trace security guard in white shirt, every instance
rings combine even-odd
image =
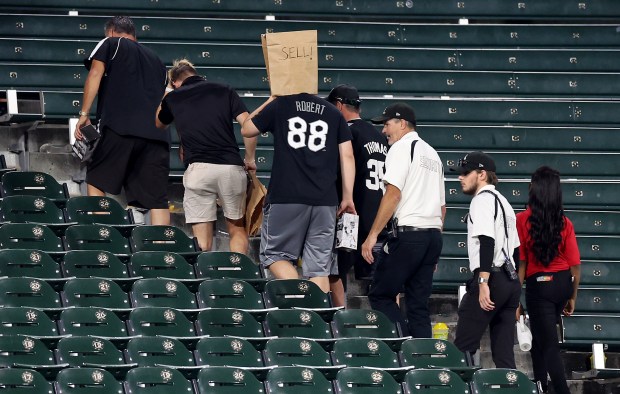
[[[515,261],[518,261],[518,248],[520,244],[516,228],[516,216],[510,204],[496,189],[497,180],[495,163],[491,157],[483,152],[478,151],[470,153],[460,160],[457,166],[449,169],[460,173],[459,178],[464,193],[473,196],[467,218],[468,255],[473,276],[467,284],[467,292],[461,302],[458,312],[459,319],[454,343],[461,351],[474,355],[479,348],[482,336],[488,325],[490,330],[492,358],[497,368],[516,368],[514,354],[515,313],[519,303],[521,288],[516,272]]]
[[[415,337],[431,337],[432,333],[428,301],[432,291],[432,277],[443,245],[441,231],[445,214],[445,194],[443,165],[435,149],[419,137],[415,129],[415,115],[412,107],[404,103],[396,103],[387,107],[381,116],[372,119],[373,123],[384,124],[383,132],[390,146],[385,162],[386,170],[383,179],[386,189],[368,236],[362,247],[362,255],[369,264],[374,262],[372,251],[378,236],[393,215],[396,222],[396,236],[388,240],[375,272],[368,296],[372,307],[386,314],[391,320],[400,324],[403,334]],[[407,322],[403,317],[396,300],[403,286],[405,290],[407,313]]]

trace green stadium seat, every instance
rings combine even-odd
[[[143,336],[133,338],[128,342],[126,352],[128,362],[137,364],[140,366],[169,366],[179,370],[185,367],[190,367],[195,366],[193,354],[179,341],[173,338],[158,336]]]
[[[618,287],[608,288],[599,287],[595,288],[580,288],[575,307],[575,312],[581,314],[613,314],[618,312],[618,304],[620,301],[620,288]]]
[[[250,284],[242,280],[236,279],[215,279],[211,280],[206,280],[202,282],[196,295],[198,300],[198,304],[200,308],[233,308],[251,311],[258,310],[264,310],[265,306],[263,300],[262,295],[255,290]]]
[[[616,261],[590,260],[581,260],[580,288],[595,287],[615,287],[620,286],[620,272],[618,265],[620,262]]]
[[[66,228],[73,223],[65,223],[63,211],[48,198],[40,196],[18,195],[4,197],[0,202],[0,221],[7,223],[36,223],[45,225],[51,229],[59,236],[64,235]]]
[[[98,251],[103,250],[114,254],[122,259],[128,259],[131,253],[131,249],[128,240],[122,236],[120,232],[113,227],[104,225],[90,224],[92,225],[74,225],[67,229],[65,236],[66,245],[68,250],[94,250]]]
[[[23,307],[5,307],[0,308],[0,335],[4,336],[17,335],[23,335],[36,337],[40,339],[45,339],[41,337],[59,337],[59,331],[56,322],[42,311],[35,308]]]
[[[201,280],[196,278],[193,266],[186,261],[184,257],[174,252],[156,251],[141,251],[132,254],[129,264],[129,269],[132,276],[147,278],[165,278],[174,279],[183,283],[192,291],[196,291]]]
[[[51,229],[44,225],[25,223],[8,223],[0,226],[0,249],[31,249],[44,251],[54,258],[64,255],[63,242]]]
[[[265,318],[264,327],[266,336],[287,337],[296,337],[312,339],[316,341],[327,350],[330,351],[334,341],[331,333],[330,326],[315,312],[307,310],[279,309],[281,310],[273,310],[268,312]]]
[[[120,231],[123,236],[128,237],[135,226],[131,218],[130,210],[124,210],[117,201],[108,197],[86,196],[80,196],[76,197],[71,197],[67,202],[66,209],[68,221],[80,224],[101,224],[110,225]]]
[[[482,394],[495,393],[533,394],[539,393],[536,386],[524,373],[518,370],[498,368],[494,369],[482,369],[475,372],[471,383],[473,392]]]
[[[446,369],[425,369],[422,368],[409,371],[405,376],[403,386],[405,394],[417,394],[436,393],[439,389],[442,393],[449,394],[469,394],[470,390],[469,385],[463,381],[456,373]]]
[[[620,212],[616,211],[590,210],[565,210],[565,214],[573,223],[574,227],[579,235],[620,235]]]
[[[268,394],[303,394],[332,393],[333,391],[332,385],[318,370],[309,367],[295,366],[273,368],[267,375],[265,382]]]
[[[130,293],[130,297],[133,307],[163,307],[174,308],[182,310],[196,308],[196,298],[183,283],[172,279],[153,278],[141,279],[135,282]]]
[[[265,338],[262,326],[251,314],[243,310],[226,308],[210,308],[199,311],[195,323],[198,335],[205,336],[227,336],[242,337],[249,341],[257,348],[261,349],[269,338]]]
[[[1,191],[3,197],[15,195],[30,195],[46,197],[55,202],[59,207],[63,207],[69,197],[67,185],[58,183],[51,175],[43,172],[21,171],[8,172],[3,174],[1,180]]]
[[[202,368],[198,374],[197,383],[198,394],[205,394],[215,392],[219,394],[264,394],[264,385],[254,375],[240,368],[220,366],[211,366],[207,368]]]
[[[116,282],[105,278],[75,278],[67,281],[61,294],[63,306],[68,307],[89,307],[108,308],[114,310],[124,311],[131,307],[128,296]]]
[[[175,252],[186,258],[188,262],[193,262],[198,254],[200,254],[196,239],[188,237],[181,229],[173,226],[144,225],[136,227],[132,230],[131,243],[134,252],[147,251],[162,251]]]
[[[14,277],[18,277],[22,276],[39,278],[48,282],[57,290],[61,287],[65,279],[62,279],[60,265],[46,253],[40,250],[28,249],[2,249],[0,252],[0,276]]]
[[[130,334],[136,336],[155,336],[159,335],[176,338],[185,343],[185,339],[190,339],[193,344],[199,339],[196,336],[196,331],[192,322],[181,312],[173,308],[159,307],[139,307],[131,310],[127,322],[128,329]]]
[[[400,327],[390,320],[386,315],[379,311],[363,309],[346,309],[337,312],[334,316],[332,327],[333,334],[335,338],[355,338],[357,337],[381,339],[396,351],[400,348],[401,343],[410,337],[401,337]]]
[[[591,348],[592,343],[601,343],[616,346],[620,343],[620,317],[612,315],[584,314],[575,314],[569,317],[561,317],[562,329],[562,342],[565,347],[572,347]]]
[[[371,394],[375,393],[388,394],[402,394],[402,387],[390,374],[380,369],[365,368],[359,367],[348,367],[339,371],[334,382],[337,394]]]
[[[618,248],[620,247],[618,243],[619,236],[595,236],[579,235],[577,238],[577,242],[580,253],[581,259],[602,260],[615,260],[618,256]]]
[[[13,278],[0,278],[0,306],[5,307],[21,307],[38,308],[44,310],[60,310],[61,304],[60,297],[47,282],[35,278],[19,277]]]
[[[314,368],[321,372],[329,380],[333,380],[342,366],[332,366],[331,359],[329,353],[321,346],[311,339],[297,338],[273,338],[268,341],[263,351],[265,365],[274,367],[291,366],[305,366]]]
[[[113,375],[104,369],[98,368],[81,368],[66,368],[59,372],[54,385],[56,394],[122,394],[123,390],[122,383],[115,379]]]
[[[122,320],[112,311],[104,308],[90,307],[73,307],[62,310],[58,322],[60,333],[64,335],[81,336],[96,336],[108,339],[118,346],[123,345],[129,340],[128,335],[128,331],[123,320]]]
[[[380,369],[387,372],[396,378],[400,382],[403,380],[405,373],[414,367],[405,366],[401,367],[398,356],[386,343],[379,339],[371,338],[340,338],[334,344],[332,355],[332,360],[334,365],[344,365],[348,367],[364,367]]]
[[[243,254],[224,251],[210,251],[208,252],[202,252],[198,257],[194,266],[197,278],[215,279],[230,278],[241,279],[253,285],[257,291],[262,292],[267,281],[262,273],[262,269],[247,256]]]
[[[468,366],[464,354],[452,343],[445,340],[430,338],[414,338],[403,342],[399,355],[403,365],[411,366],[417,369],[422,368],[431,368],[448,369],[456,373],[465,381],[470,381],[474,372],[480,368],[473,366]]]
[[[124,385],[126,394],[165,394],[176,393],[193,394],[194,390],[191,382],[183,376],[181,372],[173,368],[163,367],[140,367],[131,369],[125,377]]]
[[[472,276],[469,267],[469,260],[466,258],[441,257],[437,265],[437,267],[433,275],[433,289],[440,291],[451,292],[457,292],[459,287],[460,286],[465,284]]]
[[[196,345],[195,356],[196,364],[202,366],[228,366],[250,368],[264,368],[262,357],[260,352],[253,347],[249,342],[242,338],[226,337],[202,337]]]
[[[43,394],[53,394],[54,392],[53,387],[51,382],[47,381],[43,375],[37,371],[32,369],[16,368],[2,368],[0,371],[0,387],[10,393],[20,393]]]
[[[89,336],[70,336],[59,340],[56,352],[59,362],[67,364],[71,367],[95,367],[104,369],[110,372],[117,378],[121,377],[130,369],[137,364],[127,364],[124,359],[123,354],[114,344],[105,338]]]
[[[315,283],[308,280],[300,279],[275,279],[266,283],[263,295],[265,300],[265,306],[269,308],[292,309],[290,308],[312,310],[318,313],[325,321],[331,321],[335,313],[343,307],[333,307],[330,296],[321,290]]]
[[[97,277],[110,279],[115,282],[125,291],[129,291],[133,282],[139,278],[128,276],[129,272],[127,266],[114,254],[104,250],[72,250],[67,252],[61,265],[64,277],[89,278]]]
[[[60,370],[68,366],[60,361],[57,363],[55,359],[54,354],[42,341],[34,337],[17,335],[9,335],[5,336],[0,336],[0,368],[1,371],[10,367],[34,369],[40,373],[47,379],[53,379]]]

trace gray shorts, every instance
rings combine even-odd
[[[260,260],[262,265],[267,267],[277,261],[289,261],[296,263],[301,255],[303,276],[308,278],[335,275],[332,254],[334,242],[337,206],[313,206],[302,204],[270,204],[265,206],[261,232]]]

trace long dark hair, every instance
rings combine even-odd
[[[531,211],[531,215],[528,220],[530,225],[529,233],[530,237],[531,247],[536,258],[543,266],[547,267],[550,263],[559,253],[559,247],[562,239],[561,234],[565,224],[565,220],[562,199],[562,193],[560,183],[560,175],[558,171],[545,165],[536,170],[532,176],[531,181],[528,204]]]

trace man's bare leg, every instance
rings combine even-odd
[[[342,306],[343,308],[346,304],[345,293],[343,283],[340,277],[332,274],[329,278],[331,295],[333,306],[336,307]]]
[[[192,224],[193,235],[197,238],[199,246],[202,251],[209,251],[212,249],[214,226],[214,222],[204,222],[202,223],[198,223]]]
[[[330,281],[328,276],[318,277],[319,276],[308,279],[313,282],[319,286],[323,292],[328,293],[329,293],[330,289]]]
[[[105,197],[106,195],[106,193],[98,188],[90,184],[87,184],[87,195],[90,196],[94,196]]]
[[[164,208],[166,209],[152,209],[150,210],[151,216],[151,224],[154,225],[170,225],[170,213],[168,208]]]
[[[298,279],[299,277],[297,270],[293,264],[292,265],[290,261],[283,260],[277,261],[272,264],[268,267],[273,276],[277,279]]]
[[[246,254],[248,253],[248,244],[249,246],[248,236],[245,230],[244,222],[243,218],[236,220],[226,218],[226,221],[230,239],[229,240],[229,248],[231,252]]]

